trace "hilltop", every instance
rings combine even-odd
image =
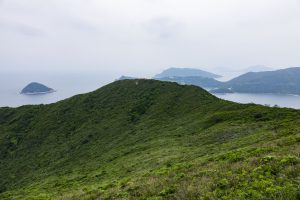
[[[0,108],[0,199],[162,199],[299,199],[299,153],[300,131],[299,133],[300,111],[282,108],[272,108],[250,104],[244,105],[226,101],[217,98],[199,87],[152,80],[118,80],[91,93],[76,96],[50,105],[23,106],[18,108]]]

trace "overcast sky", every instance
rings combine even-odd
[[[294,66],[300,66],[300,0],[294,0],[0,0],[0,71],[16,70],[63,71],[71,70],[76,71],[108,71],[131,75],[152,75],[168,67],[192,67],[214,71],[218,68],[238,69],[260,64],[276,68]]]

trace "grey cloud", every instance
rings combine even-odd
[[[92,32],[96,32],[98,30],[96,26],[94,26],[89,23],[83,21],[77,20],[79,21],[73,20],[69,23],[69,26],[74,29],[83,31]]]
[[[148,33],[156,35],[158,38],[162,39],[166,39],[174,37],[181,30],[182,26],[183,25],[178,22],[174,21],[167,17],[158,17],[147,22],[143,25],[145,29]]]
[[[10,23],[0,22],[0,29],[10,31],[23,35],[28,36],[32,36],[32,37],[36,36],[40,36],[44,35],[44,33],[41,29],[28,25],[17,23]]]
[[[127,0],[43,0],[5,0],[0,6],[0,72],[3,65],[18,70],[26,65],[30,69],[87,70],[100,68],[110,70],[136,72],[142,74],[146,71],[154,73],[169,66],[201,66],[216,67],[225,67],[230,66],[232,70],[261,63],[273,67],[280,66],[287,67],[300,65],[299,53],[300,49],[299,37],[300,31],[300,13],[299,0],[228,0],[224,1],[216,0]],[[19,35],[34,38],[39,39],[29,40]]]

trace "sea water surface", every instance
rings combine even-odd
[[[227,94],[213,94],[216,96],[222,99],[240,103],[252,103],[270,106],[275,106],[291,108],[300,109],[300,96],[298,95],[275,94],[263,94],[243,93],[229,93]]]
[[[103,74],[99,73],[72,73],[74,72],[66,73],[48,73],[41,72],[37,73],[0,73],[0,107],[18,107],[24,105],[47,104],[56,102],[73,96],[79,94],[90,92],[95,90],[113,81],[112,75]],[[20,91],[27,85],[32,82],[38,82],[56,90],[56,92],[47,94],[29,95],[20,94]]]
[[[121,75],[117,74],[89,73],[88,72],[78,73],[69,72],[67,73],[44,73],[0,73],[0,107],[16,107],[24,105],[45,104],[53,103],[76,95],[93,91],[117,79]],[[300,96],[295,95],[273,94],[254,94],[235,93],[231,94],[213,94],[222,99],[228,100],[241,103],[253,103],[272,106],[276,105],[280,107],[286,107],[300,109]],[[35,95],[23,95],[19,93],[29,82],[38,82],[43,84],[56,90],[57,92],[47,94]]]

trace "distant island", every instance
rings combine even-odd
[[[227,82],[224,82],[220,89],[226,89],[231,88],[232,92],[243,93],[263,93],[286,94],[293,94],[300,95],[300,67],[294,67],[292,68],[282,69],[273,71],[255,72],[249,72],[233,79]]]
[[[129,80],[138,79],[136,77],[126,76],[122,75],[121,77],[116,80]]]
[[[20,93],[23,94],[31,95],[40,94],[45,94],[55,92],[55,90],[44,85],[40,83],[34,82],[33,82],[29,84],[24,88],[22,89]]]
[[[168,68],[161,73],[154,76],[154,79],[159,79],[167,77],[193,77],[198,76],[196,77],[211,78],[219,78],[222,76],[213,73],[198,69],[190,68]]]
[[[181,68],[171,68],[162,72],[158,75],[156,75],[153,79],[164,81],[176,82],[180,84],[187,85],[193,85],[208,89],[212,89],[209,91],[212,93],[261,93],[284,94],[289,94],[300,95],[300,67],[294,67],[290,68],[271,71],[249,72],[244,74],[225,82],[218,81],[210,75],[214,73],[206,72],[204,73],[208,74],[205,78],[205,74],[201,74],[198,69]],[[263,69],[272,69],[265,67],[260,67]]]
[[[223,84],[223,82],[218,81],[212,78],[210,78],[199,76],[193,76],[179,77],[175,76],[173,77],[169,77],[157,78],[154,80],[167,81],[172,82],[176,82],[182,85],[193,85],[205,88],[217,88],[222,86]]]

